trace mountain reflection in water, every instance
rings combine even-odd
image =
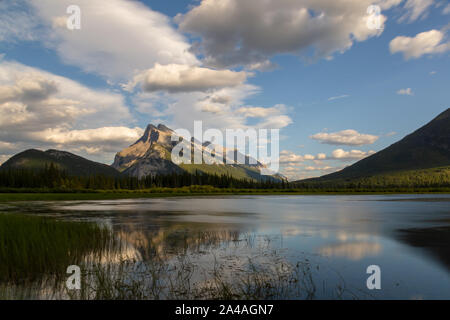
[[[245,279],[251,279],[250,288],[256,289],[256,284],[271,283],[277,277],[283,281],[264,293],[269,298],[314,298],[375,299],[450,298],[449,241],[450,210],[448,206],[448,195],[384,195],[380,196],[244,196],[93,201],[20,203],[0,205],[0,211],[6,211],[55,216],[60,219],[95,221],[108,226],[121,241],[120,254],[109,252],[100,259],[101,263],[115,265],[134,261],[123,269],[136,274],[125,280],[132,283],[136,280],[149,281],[148,275],[157,268],[160,276],[168,274],[183,278],[185,289],[177,288],[170,298],[194,298],[187,293],[194,292],[202,297],[217,298],[216,286],[241,283]],[[382,272],[382,290],[369,291],[366,287],[368,265],[379,265]],[[167,292],[162,290],[141,298],[168,298]],[[238,287],[232,287],[229,294],[236,294]],[[302,284],[294,287],[288,284],[296,281]]]

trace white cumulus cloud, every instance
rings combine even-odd
[[[291,180],[305,179],[310,177],[322,175],[337,171],[354,162],[367,157],[375,153],[375,151],[364,151],[353,149],[355,150],[346,151],[342,149],[336,149],[329,155],[322,153],[318,153],[316,156],[309,154],[300,155],[288,150],[281,151],[279,160],[280,162],[281,168],[280,172],[285,175]],[[325,161],[337,163],[339,165],[325,165]],[[311,175],[312,171],[316,174]],[[311,165],[312,162],[316,165]]]
[[[324,132],[315,134],[309,137],[311,138],[320,142],[320,143],[334,145],[343,145],[358,146],[362,145],[373,144],[379,137],[375,135],[365,134],[360,133],[355,130],[349,129],[348,130],[338,131],[340,132],[328,133]]]
[[[237,72],[229,70],[216,70],[203,67],[174,64],[164,65],[156,63],[154,67],[135,77],[134,80],[128,87],[133,87],[138,84],[141,84],[143,90],[147,92],[162,91],[175,92],[184,92],[207,91],[213,89],[238,86],[244,83],[247,78],[247,72]]]
[[[282,53],[302,55],[311,48],[315,51],[314,58],[322,57],[326,58],[332,56],[336,52],[343,52],[349,49],[355,41],[364,41],[371,37],[381,35],[386,17],[380,15],[381,29],[369,28],[367,24],[369,17],[367,10],[368,6],[374,4],[374,0],[336,0],[332,1],[318,0],[225,0],[203,0],[185,14],[179,14],[175,19],[181,30],[201,37],[201,41],[192,47],[205,56],[206,63],[213,66],[226,67],[238,65],[256,66],[265,63],[271,56]],[[380,0],[375,3],[382,4],[385,9],[398,4],[389,0]]]
[[[57,0],[27,0],[28,8],[23,7],[39,25],[30,31],[34,39],[39,39],[55,50],[65,63],[75,65],[88,72],[96,73],[111,79],[128,80],[137,72],[147,69],[157,62],[161,64],[169,64],[173,63],[191,65],[198,64],[198,59],[189,51],[190,43],[172,26],[170,18],[137,1],[117,0],[109,0],[106,5],[104,0]],[[66,12],[67,7],[74,4],[79,6],[81,11],[81,30],[68,30],[63,20],[69,16]],[[21,29],[16,23],[14,29]]]
[[[441,31],[433,29],[433,30],[428,31],[417,34],[415,37],[399,36],[393,39],[390,43],[390,52],[393,54],[398,53],[402,53],[405,59],[407,60],[415,58],[419,58],[424,55],[429,55],[443,53],[450,50],[450,42],[445,42],[445,34]]]
[[[281,114],[282,113],[286,112],[286,106],[281,104],[273,107],[268,108],[258,107],[250,107],[248,106],[239,108],[236,112],[239,114],[243,114],[247,117],[262,118]]]
[[[10,153],[21,151],[28,148],[49,148],[60,147],[69,151],[75,148],[91,148],[95,146],[101,151],[98,156],[98,160],[112,161],[112,149],[126,146],[138,137],[139,128],[130,129],[126,126],[133,122],[130,112],[125,105],[123,96],[104,90],[94,90],[86,87],[70,79],[52,74],[42,70],[26,66],[16,62],[2,61],[0,65],[0,147],[3,149],[9,146]]]
[[[342,149],[337,149],[332,152],[332,154],[331,159],[344,160],[357,160],[365,158],[375,153],[375,151],[370,151],[366,152],[359,150],[354,150],[346,151]]]
[[[133,142],[139,139],[143,135],[143,131],[140,127],[131,128],[120,126],[118,127],[104,127],[92,129],[75,130],[53,129],[49,128],[39,132],[35,133],[35,136],[43,141],[47,141],[52,143],[65,145],[78,144],[76,145],[90,143],[99,145],[104,144],[113,144],[119,142],[119,144],[124,141]]]
[[[293,165],[297,163],[305,161],[305,157],[302,155],[298,155],[292,152],[293,151],[284,150],[280,152],[280,160],[279,158],[280,163],[285,164],[289,164]]]

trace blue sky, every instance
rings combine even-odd
[[[148,123],[164,123],[174,128],[182,127],[191,128],[194,120],[203,120],[206,126],[221,129],[232,127],[280,128],[283,172],[292,179],[316,176],[335,171],[388,146],[432,119],[450,106],[450,44],[449,40],[450,4],[443,0],[313,1],[309,0],[287,1],[266,0],[255,7],[255,0],[164,1],[160,0],[136,1],[112,0],[106,9],[101,1],[5,0],[0,6],[0,154],[0,163],[16,152],[29,148],[60,148],[106,163],[111,163],[115,153],[135,140]],[[67,5],[76,4],[81,8],[81,30],[66,30]],[[382,10],[382,29],[372,30],[366,25],[367,7],[376,3]]]

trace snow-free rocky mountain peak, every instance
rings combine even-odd
[[[177,165],[171,161],[171,153],[173,148],[178,142],[171,139],[174,131],[162,124],[155,126],[149,123],[142,137],[133,144],[116,154],[114,162],[112,166],[119,171],[132,176],[143,177],[152,174],[159,174],[180,173],[184,171],[195,172],[195,170],[207,173],[228,174],[240,178],[251,178],[260,179],[265,177],[259,173],[264,164],[258,163],[253,165],[249,164],[249,158],[246,156],[246,164],[219,164],[212,165],[204,164],[185,164]],[[203,151],[210,142],[200,143],[192,138],[191,144],[192,150]],[[235,158],[237,151],[233,150],[225,150],[227,156]],[[204,152],[204,157],[209,155]],[[271,177],[278,180],[279,178]]]

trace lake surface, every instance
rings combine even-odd
[[[263,266],[277,260],[292,263],[307,262],[309,275],[314,287],[313,298],[374,299],[450,299],[450,197],[446,195],[362,195],[358,196],[243,196],[142,199],[94,201],[42,202],[28,202],[0,204],[0,211],[6,211],[55,216],[62,219],[95,221],[108,226],[127,243],[127,251],[138,260],[151,259],[148,253],[149,248],[154,252],[164,251],[168,261],[175,259],[181,251],[190,256],[190,264],[201,267],[205,274],[215,268],[231,277],[248,269],[249,260]],[[369,265],[378,265],[381,270],[381,290],[369,290],[365,284],[369,275],[365,272]],[[289,298],[305,298],[301,294]]]

